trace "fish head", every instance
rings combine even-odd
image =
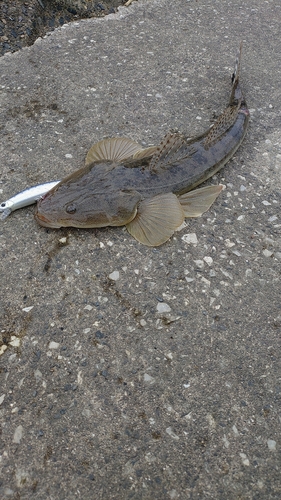
[[[37,205],[35,216],[36,221],[42,226],[54,228],[65,227],[90,228],[95,228],[109,226],[123,226],[135,217],[137,211],[137,207],[141,197],[140,193],[133,189],[123,189],[114,184],[114,178],[110,180],[110,176],[106,176],[106,168],[100,169],[96,167],[90,170],[87,166],[83,168],[63,180],[41,198]]]

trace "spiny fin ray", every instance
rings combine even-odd
[[[240,102],[238,106],[232,105],[234,106],[228,106],[224,112],[222,113],[214,124],[210,129],[204,141],[204,145],[205,149],[209,148],[218,141],[218,140],[223,134],[227,132],[229,128],[233,125],[237,117],[240,107]]]
[[[192,156],[196,150],[193,146],[188,144],[184,135],[178,132],[168,132],[164,137],[157,148],[151,160],[148,168],[152,171],[158,172],[181,160]]]

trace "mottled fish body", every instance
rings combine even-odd
[[[151,246],[157,246],[167,241],[174,232],[182,223],[185,217],[197,217],[208,209],[221,191],[222,186],[210,186],[193,189],[220,170],[233,155],[243,140],[248,126],[249,112],[239,82],[241,46],[232,79],[232,89],[229,105],[210,129],[198,137],[189,139],[180,133],[168,133],[157,147],[143,149],[135,142],[126,138],[115,138],[103,140],[92,146],[87,155],[85,166],[68,176],[58,183],[38,201],[35,217],[39,224],[52,228],[67,227],[92,228],[108,226],[126,226],[130,234],[142,243]]]

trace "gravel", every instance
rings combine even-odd
[[[62,25],[82,18],[101,17],[116,11],[118,6],[126,4],[125,0],[106,0],[99,2],[92,0],[31,0],[24,2],[21,0],[5,0],[0,2],[0,56],[8,52],[14,52],[26,46],[32,45],[37,38],[44,35],[49,32]]]

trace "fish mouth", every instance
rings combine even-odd
[[[62,227],[58,224],[50,220],[45,216],[43,214],[39,214],[37,211],[34,216],[36,221],[42,226],[47,227],[55,228],[59,228]]]

